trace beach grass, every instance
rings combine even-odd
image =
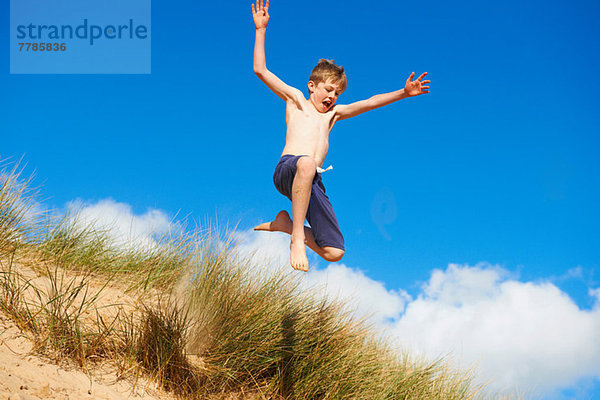
[[[398,352],[365,322],[353,318],[343,303],[328,300],[315,291],[301,289],[299,275],[287,270],[265,273],[266,266],[238,253],[233,233],[179,229],[175,233],[156,238],[150,245],[116,240],[107,229],[79,222],[76,214],[59,215],[56,211],[32,213],[37,199],[18,167],[8,168],[6,162],[1,172],[0,203],[0,311],[13,320],[35,343],[34,349],[58,362],[70,362],[91,373],[99,365],[112,365],[125,380],[145,373],[166,390],[182,398],[291,399],[489,399],[482,387],[473,383],[472,373],[453,370],[447,360],[425,361]],[[106,300],[108,290],[127,294],[118,300]]]

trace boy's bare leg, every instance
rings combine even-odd
[[[311,157],[305,156],[298,159],[296,165],[296,171],[292,186],[292,228],[290,248],[290,264],[295,269],[304,271],[308,271],[308,260],[306,255],[305,242],[304,222],[310,199],[312,188],[312,182],[316,173],[316,163]]]
[[[318,247],[311,229],[305,226],[304,228],[305,238],[305,244],[327,261],[339,261],[345,252],[340,249],[328,246]],[[270,222],[263,223],[255,227],[254,230],[260,231],[283,232],[291,235],[293,223],[287,211],[283,210],[279,212],[274,220]]]

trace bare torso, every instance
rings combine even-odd
[[[310,101],[299,95],[296,101],[289,101],[286,105],[286,122],[287,126],[286,141],[282,154],[305,155],[311,156],[319,167],[322,167],[328,151],[329,143],[329,134],[335,122],[335,107],[324,113],[317,111]]]

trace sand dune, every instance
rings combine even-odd
[[[0,313],[0,399],[20,400],[49,399],[108,399],[112,400],[137,398],[152,399],[170,399],[174,397],[158,390],[155,385],[141,379],[136,384],[123,380],[119,380],[114,372],[106,371],[94,371],[92,375],[88,375],[75,366],[53,364],[50,360],[32,353],[33,343],[21,333],[16,325],[5,316]]]

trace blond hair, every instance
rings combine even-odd
[[[330,78],[333,83],[339,86],[341,91],[345,91],[347,84],[347,79],[343,67],[335,64],[334,60],[320,59],[317,65],[313,69],[310,76],[309,80],[314,82],[316,86],[319,82],[327,82]]]

